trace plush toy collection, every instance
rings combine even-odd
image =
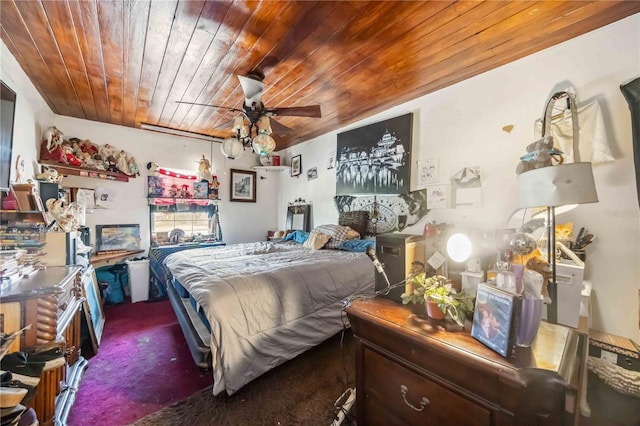
[[[76,138],[64,139],[64,134],[53,125],[44,132],[40,153],[40,160],[51,161],[58,163],[100,171],[120,172],[129,176],[140,176],[139,170],[134,157],[129,155],[123,150],[119,150],[110,144],[106,144],[99,146],[87,139],[83,140]]]

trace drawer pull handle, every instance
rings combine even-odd
[[[401,385],[400,389],[404,401],[408,406],[414,410],[419,412],[423,411],[426,406],[430,405],[430,401],[425,397],[422,397],[422,399],[420,402],[420,408],[418,408],[407,401],[407,397],[408,389],[405,385]]]

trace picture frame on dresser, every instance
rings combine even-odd
[[[516,333],[520,299],[518,295],[502,290],[494,286],[480,283],[478,286],[471,333],[474,338],[506,358],[511,356],[516,344]]]

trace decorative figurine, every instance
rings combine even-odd
[[[202,155],[202,157],[199,161],[199,168],[197,177],[199,181],[204,181],[211,182],[212,178],[211,169],[211,165],[208,159],[205,158],[205,155]]]

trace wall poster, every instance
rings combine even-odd
[[[337,134],[336,183],[336,195],[375,194],[408,194],[410,187],[410,181],[413,113],[408,114]]]

